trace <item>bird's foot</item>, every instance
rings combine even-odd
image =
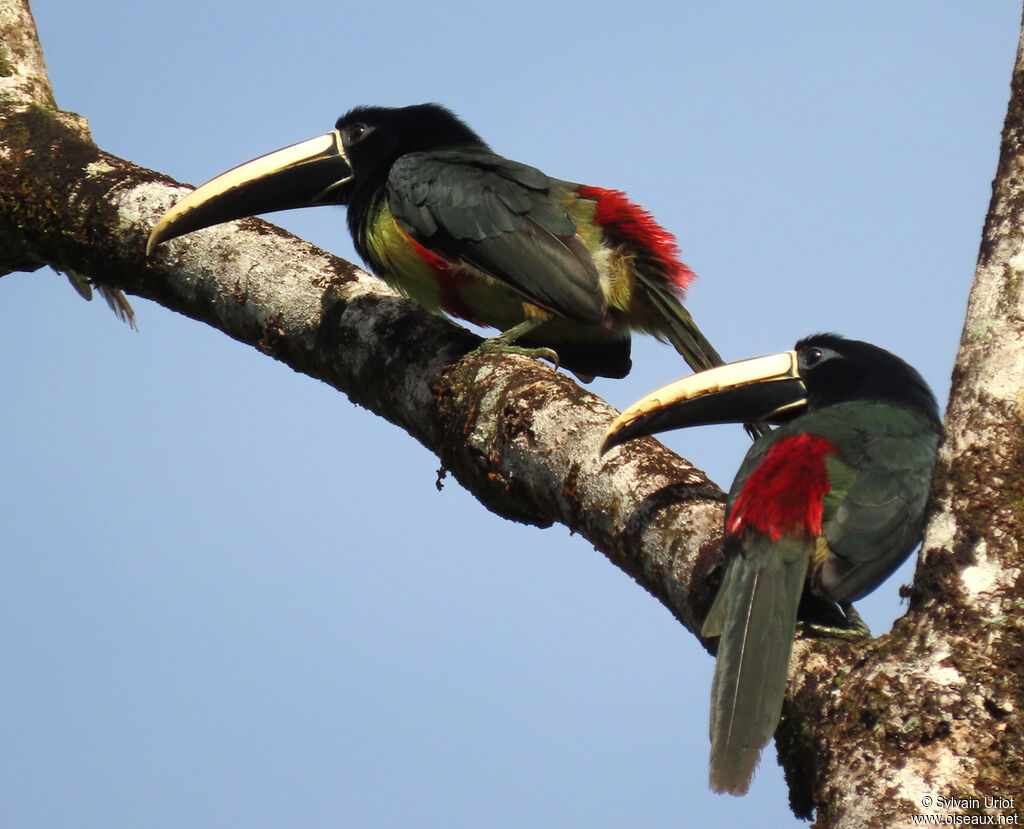
[[[851,603],[841,607],[845,616],[845,623],[841,625],[831,625],[805,621],[800,622],[801,632],[803,636],[834,638],[853,641],[871,637],[871,632],[869,627]]]
[[[486,339],[471,354],[509,353],[520,354],[531,358],[548,360],[557,368],[559,364],[559,356],[553,349],[545,347],[525,347],[516,345],[503,334]]]

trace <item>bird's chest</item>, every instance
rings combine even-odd
[[[522,299],[513,291],[469,265],[445,259],[411,237],[398,223],[384,199],[371,206],[358,243],[361,254],[373,270],[397,290],[431,311],[442,311],[471,322],[505,329],[523,320]]]
[[[831,486],[825,460],[838,450],[824,437],[804,433],[788,436],[776,441],[747,476],[731,505],[727,526],[728,533],[740,536],[751,528],[776,541],[783,536],[804,535],[811,538],[821,535],[825,496],[830,492]]]

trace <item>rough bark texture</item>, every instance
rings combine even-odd
[[[250,219],[203,231],[161,247],[150,261],[144,257],[145,238],[161,214],[188,190],[168,178],[103,152],[92,142],[85,120],[54,108],[28,4],[20,0],[0,1],[0,101],[0,273],[49,265],[152,300],[209,325],[345,392],[351,399],[403,428],[440,457],[445,467],[489,509],[507,518],[544,527],[560,521],[582,534],[667,605],[693,631],[710,600],[705,576],[718,557],[723,493],[695,469],[650,439],[599,460],[596,449],[615,410],[552,368],[521,356],[474,356],[458,362],[480,342],[477,337],[397,296],[380,280],[264,222]]]
[[[185,190],[166,177],[105,153],[93,144],[83,118],[56,110],[27,0],[0,0],[0,274],[52,265],[147,298],[204,322],[337,389],[417,437],[490,511],[539,527],[560,521],[585,537],[667,606],[693,632],[712,597],[707,575],[720,556],[722,493],[704,475],[651,439],[635,441],[599,459],[595,450],[614,410],[548,366],[519,356],[468,355],[478,338],[398,297],[377,279],[266,223],[252,219],[203,231],[162,247],[152,261],[142,255],[149,228]],[[1022,746],[1021,530],[1024,520],[1024,219],[1024,70],[1018,57],[999,171],[958,361],[934,490],[933,510],[908,614],[889,634],[867,644],[801,639],[795,648],[790,689],[777,739],[797,814],[816,814],[819,827],[894,826],[927,811],[924,798],[1024,797]],[[1012,814],[1005,806],[988,813]]]

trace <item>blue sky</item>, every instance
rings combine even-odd
[[[578,536],[508,524],[485,511],[453,482],[435,490],[437,460],[412,439],[337,393],[203,326],[137,299],[138,334],[119,324],[101,303],[84,304],[62,277],[42,271],[0,278],[0,495],[4,572],[0,588],[0,812],[9,826],[284,827],[661,827],[751,821],[768,826],[796,826],[771,746],[747,798],[718,797],[707,790],[707,701],[712,661],[666,611]],[[195,184],[256,155],[326,131],[351,105],[441,101],[457,111],[500,152],[569,179],[626,190],[678,236],[684,257],[699,275],[687,306],[727,360],[779,351],[812,331],[831,330],[887,346],[917,366],[944,402],[995,166],[1020,18],[1019,2],[781,3],[691,2],[603,7],[583,2],[420,5],[179,1],[171,5],[52,1],[34,8],[59,105],[88,117],[97,143],[113,153]],[[670,434],[665,441],[727,486],[748,444],[738,429],[722,427]],[[669,347],[639,340],[630,377],[593,386],[619,408],[686,370]],[[274,221],[345,257],[354,258],[340,207],[279,214]],[[860,605],[877,632],[901,612],[897,591],[910,566]]]

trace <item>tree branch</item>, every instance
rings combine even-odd
[[[718,556],[723,494],[697,470],[650,439],[601,460],[596,448],[615,410],[560,373],[538,362],[514,355],[461,358],[479,343],[479,338],[401,298],[378,279],[262,221],[249,219],[199,232],[161,247],[151,261],[144,257],[145,238],[159,217],[186,190],[166,177],[101,151],[93,143],[83,120],[53,110],[40,49],[26,49],[17,71],[26,73],[0,78],[0,222],[5,269],[34,269],[44,264],[81,274],[209,324],[312,377],[322,380],[406,431],[439,456],[445,467],[489,509],[507,518],[544,527],[559,521],[580,533],[663,602],[690,630],[696,630],[710,597],[704,577]],[[3,0],[1,23],[12,30],[33,24],[25,2]],[[14,42],[7,27],[0,34],[5,44]]]

